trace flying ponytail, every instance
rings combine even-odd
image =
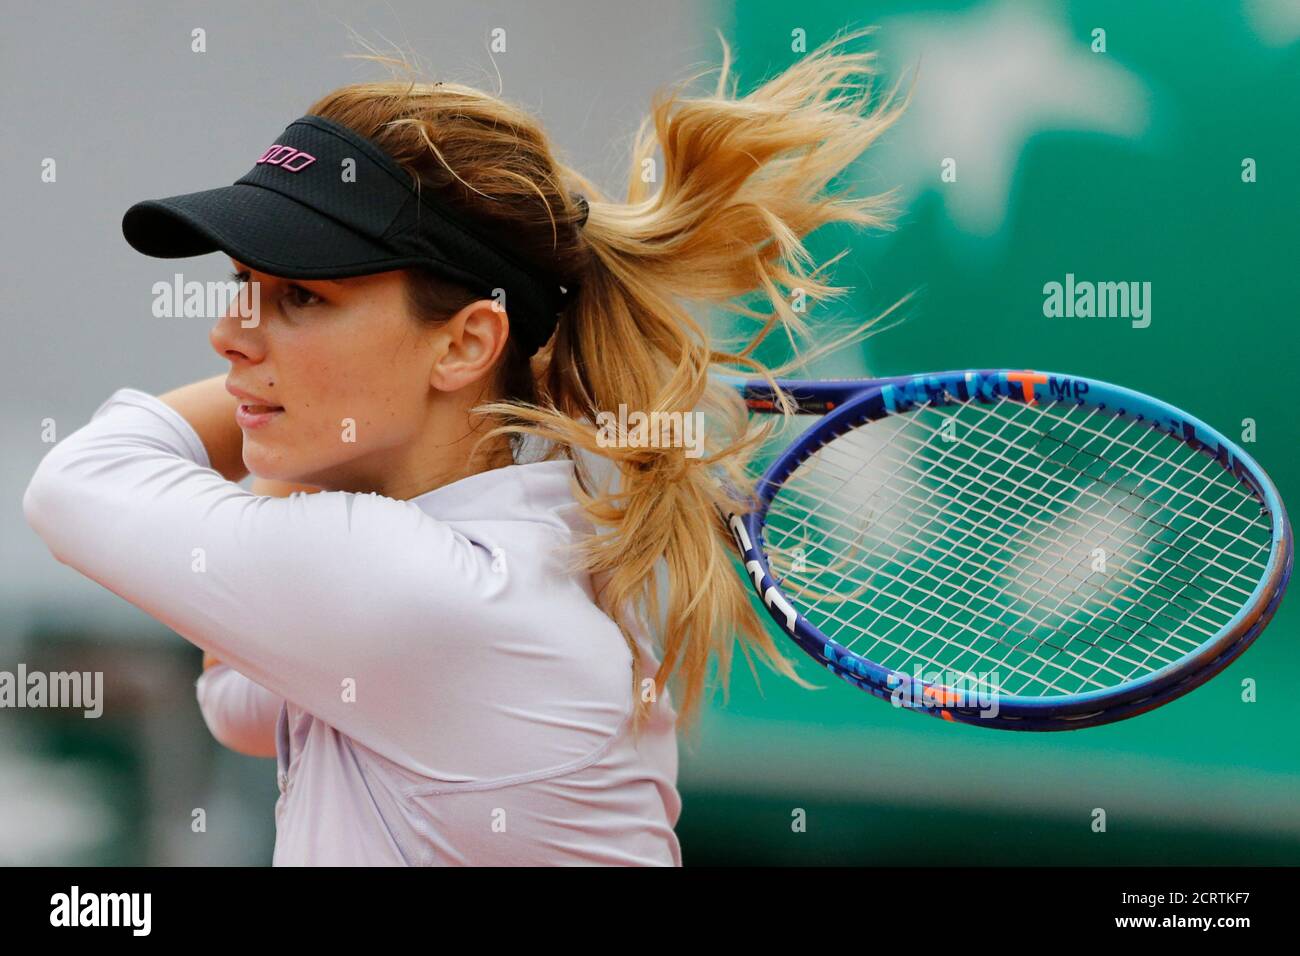
[[[581,504],[597,530],[572,557],[601,583],[597,599],[622,630],[637,661],[636,634],[648,621],[659,639],[660,666],[654,675],[633,674],[637,700],[648,705],[673,679],[682,724],[696,717],[713,659],[725,690],[734,640],[791,679],[807,687],[774,644],[734,566],[733,546],[717,509],[743,510],[754,485],[749,465],[767,432],[751,428],[742,402],[711,375],[720,371],[766,377],[784,372],[754,359],[755,347],[779,330],[797,350],[811,331],[787,295],[824,303],[847,291],[821,279],[801,238],[832,221],[884,229],[889,224],[889,196],[827,197],[823,190],[888,128],[903,110],[896,93],[874,94],[875,54],[842,50],[867,30],[835,38],[742,98],[728,95],[729,49],[711,95],[688,95],[689,80],[656,96],[634,142],[626,199],[611,202],[592,182],[557,160],[535,119],[497,98],[456,84],[363,84],[338,90],[312,108],[375,139],[439,197],[482,223],[527,260],[573,278],[582,290],[563,313],[550,343],[498,390],[502,399],[477,408],[497,423],[484,437],[534,435],[577,463]],[[690,305],[714,305],[742,316],[755,327],[737,343],[722,343],[689,310]],[[469,300],[430,278],[422,303],[447,316]],[[816,350],[818,354],[869,335],[872,319]],[[768,313],[735,302],[755,292],[765,297]],[[669,423],[659,441],[648,433],[656,422]],[[694,421],[703,421],[702,434],[686,434]],[[592,455],[613,467],[588,468]],[[525,366],[533,381],[518,383]]]

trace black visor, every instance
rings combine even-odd
[[[164,258],[181,258],[221,251],[259,271],[285,278],[343,278],[419,266],[489,297],[503,289],[513,334],[531,355],[550,338],[560,313],[578,292],[575,281],[562,282],[527,267],[461,217],[417,194],[410,176],[373,142],[327,118],[309,115],[294,121],[256,162],[252,170],[231,186],[137,203],[126,212],[121,226],[129,244],[143,254]]]

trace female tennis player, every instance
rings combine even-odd
[[[809,331],[787,296],[823,300],[843,292],[799,268],[811,259],[799,239],[827,221],[883,226],[888,206],[882,197],[827,199],[821,192],[897,118],[897,97],[872,94],[873,55],[841,49],[861,32],[837,38],[742,99],[727,96],[728,50],[713,95],[658,97],[636,140],[626,203],[605,200],[581,174],[562,164],[535,118],[498,98],[452,82],[351,84],[325,96],[275,138],[236,184],[134,205],[122,220],[126,240],[143,254],[174,259],[220,251],[259,293],[256,317],[231,306],[209,335],[228,372],[159,395],[121,387],[43,459],[24,497],[25,515],[58,559],[144,610],[206,652],[197,697],[214,736],[241,752],[278,758],[275,864],[679,865],[676,725],[693,719],[713,660],[725,688],[733,641],[799,682],[765,630],[732,563],[730,537],[716,509],[753,489],[745,466],[757,442],[740,400],[709,372],[770,373],[750,352],[775,329],[797,341]],[[706,415],[705,452],[620,429],[613,443],[595,422],[619,410]],[[691,316],[689,305],[714,303],[758,319],[753,336],[725,347]],[[768,317],[731,301],[754,291],[773,307]]]

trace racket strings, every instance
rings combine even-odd
[[[914,624],[905,617],[900,617],[890,614],[888,610],[897,605],[898,601],[896,600],[887,607],[879,610],[880,615],[896,622],[900,625],[909,624]],[[902,651],[909,650],[902,645],[889,641],[889,633],[877,637],[870,650],[884,643],[896,650]],[[943,663],[936,657],[925,654],[923,649],[913,648],[911,650],[912,654],[928,663],[935,664]],[[828,611],[829,616],[836,621],[839,625],[831,636],[837,636],[841,634],[846,626],[850,626],[853,622],[844,620],[833,613]],[[913,632],[919,632],[928,634],[937,637],[943,637],[934,632],[926,630],[923,626],[917,625],[913,625]],[[857,641],[848,639],[845,643],[855,650],[861,653],[864,649],[853,646]],[[919,553],[900,546],[896,549],[896,553],[910,553],[917,554]],[[955,642],[962,650],[971,650],[970,646],[964,645],[950,640],[946,643],[951,647]],[[886,575],[891,581],[896,582],[902,580],[900,576]],[[859,602],[855,602],[859,608],[868,609],[868,606]],[[973,593],[967,589],[958,588],[960,589],[973,596]],[[888,656],[879,663],[889,663]],[[927,595],[933,595],[933,592],[927,591]],[[860,592],[864,589],[860,587],[856,590]],[[842,558],[837,563],[844,563]],[[891,507],[885,510],[892,510],[892,505]],[[839,537],[832,534],[831,537]],[[822,570],[819,566],[818,571]]]
[[[841,564],[841,566],[846,562],[846,558],[841,558],[837,564]],[[913,524],[913,528],[919,533],[924,531],[924,529],[916,528]],[[948,498],[948,501],[953,501],[953,498]],[[954,544],[954,548],[956,548],[956,544]],[[819,570],[823,570],[820,567]],[[942,497],[947,497],[945,496],[939,496]],[[861,591],[861,588],[858,589]],[[1157,583],[1158,585],[1158,580]]]
[[[1212,460],[1200,455],[1192,456],[1199,461],[1199,467],[1193,471],[1189,466],[1153,455],[1151,450],[1113,440],[1111,444],[1120,444],[1126,449],[1139,452],[1143,458],[1150,458],[1162,465],[1175,464],[1180,477],[1210,481],[1206,477],[1207,473],[1215,477],[1226,478],[1219,484],[1228,491],[1237,492],[1240,496],[1239,501],[1255,502],[1253,498],[1233,479],[1226,477],[1226,472],[1216,471]],[[1192,495],[1183,489],[1176,488],[1167,482],[1155,479],[1158,486],[1173,493],[1176,498],[1179,494],[1187,499],[1186,506],[1205,504],[1206,513],[1218,512],[1223,520],[1240,516],[1236,508],[1222,506],[1217,502],[1206,502],[1203,494]],[[1107,465],[1108,469],[1118,467],[1121,462],[1110,462],[1105,458],[1067,440],[1056,438],[1063,447],[1073,448],[1094,458],[1099,462]],[[1164,434],[1144,425],[1138,425],[1135,419],[1126,419],[1125,432],[1137,427],[1140,436],[1156,436],[1154,441],[1159,442],[1161,438],[1168,439]],[[1214,530],[1224,530],[1226,536],[1238,542],[1246,541],[1241,534],[1229,532],[1221,528],[1221,522],[1213,526]],[[1104,434],[1088,429],[1076,429],[1104,438]],[[1242,593],[1243,599],[1250,594],[1248,590]],[[1261,571],[1265,564],[1262,560],[1259,564]],[[1179,447],[1188,447],[1179,442]],[[1170,500],[1166,505],[1174,504]]]
[[[1074,693],[1116,685],[1176,660],[1217,632],[1252,591],[1269,544],[1268,525],[1255,499],[1211,458],[1148,426],[1069,403],[1030,406],[1004,399],[994,403],[925,408],[850,431],[820,448],[779,488],[764,522],[772,568],[815,626],[854,651],[895,669],[921,664],[966,674],[996,670],[1012,677],[1009,693]],[[1099,571],[1092,556],[1100,550],[1108,566]]]
[[[1113,522],[1112,513],[1114,511],[1114,507],[1107,512],[1099,516],[1099,521],[1092,528],[1085,532],[1080,529],[1080,537],[1085,533],[1089,536],[1095,536],[1099,535],[1100,529],[1100,524],[1103,522]],[[1125,511],[1132,512],[1132,509],[1127,509],[1124,499],[1117,499],[1114,505]],[[1209,470],[1214,467],[1212,462],[1207,459],[1203,459],[1203,463],[1200,465],[1204,467],[1202,473]],[[1059,544],[1062,536],[1058,535],[1057,539],[1049,543],[1054,545]],[[1060,499],[1060,494],[1057,494],[1057,496],[1053,496],[1052,503],[1057,503]],[[1023,481],[1021,482],[1016,490],[1021,490],[1023,487]],[[1172,542],[1164,542],[1168,546],[1174,546]],[[988,495],[986,491],[983,497],[987,499]],[[1119,542],[1119,544],[1127,544],[1128,540],[1124,542]],[[1066,467],[1070,468],[1070,463],[1066,463]],[[1127,539],[1131,541],[1132,535]],[[1019,406],[1019,408],[1024,408],[1024,406]],[[1167,524],[1163,526],[1167,529]],[[1119,548],[1114,548],[1111,550],[1116,550]],[[1178,580],[1176,575],[1174,580]],[[1023,511],[1023,502],[1022,507],[1021,511]],[[1017,412],[1017,414],[1021,414],[1021,412]],[[1157,523],[1161,525],[1165,523]],[[1060,592],[1064,594],[1068,592]],[[1243,593],[1243,597],[1245,597],[1245,593]],[[1013,408],[1018,407],[1013,405]],[[1184,583],[1185,588],[1187,583]]]
[[[919,630],[934,637],[943,637],[931,631],[927,631],[923,626],[918,626],[916,622],[912,622],[906,617],[901,618],[888,613],[889,609],[900,603],[896,600],[887,608],[883,612],[885,616],[896,622],[895,629],[899,626],[904,625],[910,625],[914,631]],[[919,650],[913,649],[915,653],[929,663],[938,663],[937,659],[931,656],[925,655],[923,649]],[[866,649],[867,654],[882,642],[889,643],[889,635],[888,633],[877,639],[872,648]],[[1039,657],[1031,652],[1029,656],[1040,661],[1040,664],[1046,664],[1051,662]],[[969,606],[970,600],[975,596],[973,592],[961,588],[971,597],[968,597],[967,606]],[[958,643],[957,646],[964,650],[974,650],[967,645]],[[837,617],[836,619],[841,625],[850,624],[853,622],[846,622]],[[948,640],[947,644],[950,650],[954,642]],[[863,653],[863,649],[854,646],[853,649]],[[934,596],[934,591],[926,591],[927,595]],[[1076,678],[1083,679],[1083,675],[1074,674]],[[1053,646],[1057,650],[1062,650],[1049,642],[1049,646]],[[895,581],[901,580],[897,576],[891,579]],[[889,663],[887,658],[881,663]],[[1022,676],[1030,676],[1021,671]],[[900,645],[892,645],[897,649]],[[842,631],[842,626],[836,631]],[[850,644],[857,643],[850,640]],[[992,622],[993,618],[987,618]],[[1042,668],[1040,667],[1040,673]]]
[[[1215,474],[1215,469],[1213,462],[1201,456],[1197,456],[1200,460],[1200,469],[1196,472],[1190,474],[1194,477],[1204,478],[1206,473]],[[1228,490],[1237,491],[1244,495],[1239,486],[1235,482],[1225,485]],[[974,475],[971,479],[979,484],[983,485],[987,489],[992,489],[992,486],[987,483],[981,482],[978,475]],[[1236,513],[1232,510],[1224,508],[1218,508],[1217,510],[1223,511],[1223,517],[1233,516]],[[1239,592],[1242,599],[1246,598],[1249,594],[1249,590],[1245,589],[1238,589]],[[924,452],[925,446],[924,444],[915,449],[914,448],[914,453]],[[1009,403],[1012,407],[1027,408],[1027,406],[1019,405],[1016,403]],[[1243,540],[1239,534],[1237,534],[1231,536],[1237,540]],[[908,466],[908,461],[903,461],[899,464],[904,467]],[[1263,560],[1256,563],[1262,569],[1264,565]],[[933,435],[929,435],[926,440],[932,442],[933,440]],[[1188,498],[1188,504],[1193,503],[1196,499]],[[942,461],[936,461],[931,464],[937,465],[941,465]],[[1166,525],[1164,529],[1174,531],[1174,529]],[[1073,447],[1067,445],[1062,442],[1062,447]],[[1099,496],[1094,495],[1099,502],[1101,500]],[[1157,434],[1149,430],[1148,430],[1148,434]],[[953,475],[957,475],[958,471],[953,471]],[[1130,420],[1130,427],[1132,427],[1132,423]],[[977,427],[975,431],[980,431]],[[958,442],[958,444],[963,444],[962,442]],[[1127,511],[1132,509],[1123,509]],[[1114,522],[1118,526],[1118,522]],[[1004,399],[1001,401],[1008,401]],[[1232,569],[1224,569],[1228,570]]]
[[[883,616],[899,625],[913,625],[912,630],[942,638],[944,635],[939,635],[932,631],[927,630],[923,626],[917,627],[917,623],[906,617],[900,617],[896,615],[890,615],[887,608],[885,610]],[[1049,661],[1031,652],[1027,655],[1029,658],[1038,660],[1040,666],[1037,671],[1036,674],[1032,675],[1018,669],[1012,668],[1026,677],[1030,677],[1041,675],[1044,666],[1049,665],[1060,667],[1059,661]],[[935,656],[922,653],[919,656],[927,662],[936,664],[945,663]],[[1080,680],[1084,679],[1085,675],[1080,674],[1076,671],[1072,671],[1068,666],[1063,669]],[[965,592],[967,599],[966,606],[969,607],[970,602],[975,594],[966,588]],[[976,618],[983,616],[990,624],[995,623],[994,619],[989,615],[981,615],[976,610]],[[973,650],[970,644],[964,644],[957,641],[957,646],[966,650]],[[851,624],[856,622],[845,620],[832,613],[831,616],[844,623]],[[1050,640],[1044,642],[1055,649],[1060,650],[1060,646],[1054,644]],[[1122,660],[1128,660],[1130,664],[1136,664],[1141,663],[1120,655]],[[883,640],[888,643],[888,635],[877,640]],[[1005,653],[1002,658],[1002,663],[1007,662]],[[934,591],[927,591],[927,593],[934,596]],[[988,628],[986,627],[980,634],[986,633]],[[895,576],[892,580],[896,581],[901,580]],[[897,648],[902,646],[895,644],[893,646]],[[1112,676],[1121,676],[1115,674],[1112,670]],[[894,663],[891,660],[886,663]],[[850,645],[855,642],[849,641]],[[1013,626],[1012,631],[1016,629]],[[1133,629],[1129,629],[1131,633]],[[951,641],[947,642],[951,645]]]
[[[847,565],[851,556],[846,555],[838,558],[836,564],[832,566],[825,566],[829,569],[835,569]],[[937,491],[932,492],[931,497],[936,497],[936,496],[947,503],[956,503],[958,499],[945,495]],[[980,510],[972,507],[969,510],[978,512]],[[1156,584],[1159,585],[1163,583],[1157,581]]]
[[[1169,635],[1157,639],[1156,643],[1150,648],[1144,660],[1138,662],[1138,668],[1130,667],[1129,676],[1140,670],[1149,670],[1177,659],[1178,658],[1162,655],[1157,651],[1168,649],[1177,636],[1177,627]],[[1127,655],[1123,655],[1119,652],[1124,645],[1116,645],[1097,666],[1090,676],[1094,676],[1104,669],[1111,675],[1116,675],[1116,671],[1107,665],[1117,660],[1132,665],[1134,661]],[[1090,644],[1095,649],[1104,651],[1103,639],[1123,620],[1117,617],[1094,641],[1081,636],[1075,638]],[[1223,486],[1223,492],[1214,501],[1206,502],[1211,507],[1206,510],[1208,514],[1233,492],[1240,494],[1234,483]],[[1212,461],[1202,456],[1200,469],[1192,475],[1196,478],[1203,479],[1206,473],[1218,474]],[[1146,608],[1144,599],[1152,592],[1157,584],[1163,584],[1163,582],[1151,582],[1132,603],[1131,607]],[[1193,578],[1182,579],[1172,572],[1168,575],[1174,582],[1182,585],[1173,597],[1178,598],[1188,587],[1196,585]],[[1177,550],[1181,552],[1178,566],[1182,566],[1183,561],[1187,555],[1186,549],[1177,548],[1173,541],[1160,540],[1161,545],[1167,550]],[[1152,523],[1158,526],[1158,530],[1153,533],[1146,542],[1148,546],[1155,541],[1155,536],[1161,530],[1171,530],[1171,526],[1166,522],[1158,521],[1152,518]],[[1093,454],[1084,447],[1070,441],[1062,441],[1062,447],[1073,448],[1076,454]],[[1221,529],[1223,522],[1234,512],[1220,507],[1220,519],[1213,527]],[[1178,656],[1187,653],[1201,641],[1191,641],[1189,646],[1178,649]],[[1126,498],[1120,498],[1116,503],[1122,510],[1132,511],[1125,506]],[[1142,622],[1148,626],[1153,622],[1155,615],[1154,611]],[[1127,489],[1127,496],[1143,498],[1135,490]],[[1084,622],[1085,627],[1094,623],[1098,615],[1094,613],[1090,619]],[[1129,445],[1126,447],[1143,452],[1143,457],[1149,457],[1140,446]],[[1101,522],[1097,522],[1089,531],[1089,535],[1095,535]],[[1125,433],[1134,426],[1134,422],[1130,419],[1124,427]],[[1189,620],[1191,616],[1184,615],[1181,619],[1174,618],[1182,624]],[[1073,470],[1074,456],[1066,464],[1067,469]],[[1178,514],[1185,512],[1190,505],[1190,501],[1179,510]],[[1106,481],[1105,471],[1103,474],[1096,476],[1099,480]],[[1137,617],[1136,611],[1129,609],[1129,616]],[[1144,434],[1149,437],[1157,434],[1153,431],[1148,431]],[[1035,607],[1043,601],[1041,597],[1035,603]],[[1058,600],[1057,607],[1058,612],[1062,602]],[[1109,444],[1125,444],[1116,441]],[[1126,640],[1125,644],[1131,643],[1131,638]],[[1130,534],[1129,541],[1135,536]],[[1211,632],[1204,635],[1206,637],[1210,636]],[[1158,437],[1153,440],[1159,442]],[[1042,668],[1037,672],[1041,674]],[[1107,513],[1106,518],[1111,517]]]

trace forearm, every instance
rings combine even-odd
[[[160,400],[174,409],[193,427],[207,451],[211,467],[228,480],[238,482],[247,476],[248,472],[242,457],[243,435],[235,419],[235,412],[240,400],[225,391],[226,375],[222,374],[174,389],[159,396]]]
[[[223,745],[237,752],[256,757],[274,757],[276,753],[276,725],[285,700],[229,667],[219,667],[203,674],[196,683],[196,694],[201,714],[212,735]]]

